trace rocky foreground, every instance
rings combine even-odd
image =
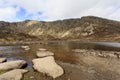
[[[40,77],[39,75],[37,79],[34,73],[33,74],[33,75],[26,78],[25,78],[30,71],[31,70],[27,70],[26,65],[27,67],[27,62],[23,60],[7,61],[7,59],[5,58],[0,58],[0,80],[54,80],[52,79],[57,80],[119,80],[120,78],[120,69],[119,71],[120,65],[120,52],[114,51],[107,51],[88,49],[73,49],[72,51],[76,60],[76,63],[70,63],[59,61],[54,58],[56,54],[43,48],[39,48],[38,52],[37,50],[36,53],[36,58],[35,58],[31,60],[33,64],[32,66],[34,70],[33,72],[37,72],[36,71],[38,72],[37,76],[39,74],[43,74],[44,79]],[[28,51],[30,49],[29,46],[21,46],[23,49]],[[69,59],[72,60],[73,58]]]
[[[26,61],[23,60],[9,61],[8,62],[4,62],[2,61],[4,63],[0,63],[0,71],[2,74],[0,75],[0,80],[21,80],[23,76],[24,73],[28,72],[28,70],[21,69],[25,65],[26,65]],[[0,58],[0,59],[6,60],[4,58]],[[4,73],[4,72],[6,72]],[[2,72],[3,72],[3,73]]]
[[[41,49],[38,51],[37,52],[37,57],[40,57],[37,59],[32,60],[33,64],[34,64],[33,67],[34,69],[42,73],[47,74],[47,75],[52,77],[55,78],[56,78],[64,74],[64,69],[63,71],[62,67],[59,66],[55,61],[54,56],[53,58],[54,54],[54,53]]]
[[[78,53],[85,55],[90,55],[104,58],[115,58],[119,59],[120,57],[120,52],[114,51],[107,51],[97,50],[89,49],[91,50],[81,49],[76,49],[74,50],[73,51],[73,52]]]
[[[64,74],[64,72],[63,68],[56,63],[54,57],[54,53],[51,52],[46,50],[47,49],[39,49],[39,51],[37,51],[37,57],[40,57],[36,59],[34,59],[32,60],[33,64],[33,68],[39,72],[45,74],[47,74],[47,76],[52,76],[50,77],[55,78],[59,77]],[[1,73],[0,78],[0,80],[21,80],[23,78],[23,74],[28,72],[28,70],[22,69],[20,68],[25,68],[25,65],[27,65],[26,61],[22,60],[11,61],[3,62],[7,60],[6,58],[0,58],[0,71],[4,73]],[[28,51],[29,46],[22,46],[23,49],[24,47],[25,51],[27,49]]]
[[[13,70],[12,70],[3,74],[0,75],[0,80],[21,80],[23,76],[23,74],[28,72],[28,70],[20,69],[15,69]]]

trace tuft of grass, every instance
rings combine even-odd
[[[0,75],[6,72],[8,71],[0,70]]]

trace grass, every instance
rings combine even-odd
[[[2,70],[0,70],[0,75],[6,72],[8,71]]]

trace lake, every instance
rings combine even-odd
[[[9,61],[23,59],[21,60],[26,60],[28,64],[27,68],[26,69],[30,70],[29,74],[28,72],[26,76],[27,78],[28,76],[29,80],[33,80],[29,78],[32,76],[34,76],[34,80],[39,80],[39,77],[42,80],[52,80],[52,78],[48,77],[46,77],[42,74],[37,72],[32,69],[32,64],[31,60],[36,58],[36,51],[40,48],[44,48],[54,53],[55,54],[55,58],[56,62],[62,66],[65,70],[66,74],[61,77],[56,79],[57,80],[88,80],[88,76],[92,76],[92,75],[83,73],[84,74],[80,73],[84,71],[81,71],[81,67],[78,67],[83,63],[79,61],[81,57],[73,52],[74,49],[92,49],[96,50],[113,51],[120,51],[120,43],[114,42],[81,42],[75,41],[77,42],[71,41],[47,41],[41,44],[41,43],[22,44],[12,45],[4,45],[6,46],[1,45],[0,48],[0,57],[7,57],[8,62]],[[29,51],[25,51],[21,46],[23,46],[26,45],[30,47],[30,49]],[[89,80],[94,80],[94,76],[93,78],[91,77]],[[105,80],[110,80],[109,78]],[[86,65],[85,66],[83,62],[84,68]],[[80,75],[82,75],[82,79],[81,77]],[[98,80],[100,80],[99,78]]]

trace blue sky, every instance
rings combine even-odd
[[[95,16],[102,17],[106,18],[120,21],[120,0],[0,0],[0,21],[7,21],[11,22],[22,21],[28,19],[32,20],[49,21],[65,19],[72,18],[79,18],[83,16],[87,16],[90,15]]]

